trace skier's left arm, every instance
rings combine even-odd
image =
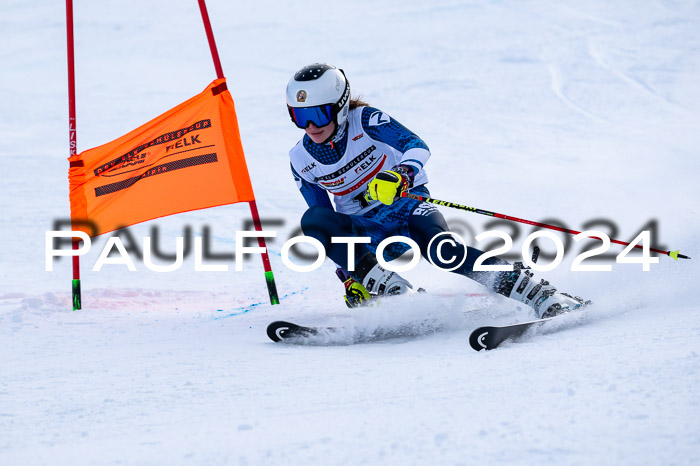
[[[366,196],[369,200],[378,200],[385,204],[389,205],[403,192],[411,188],[415,177],[423,168],[430,157],[429,148],[421,138],[385,113],[371,107],[364,107],[362,117],[362,125],[364,130],[371,138],[386,143],[402,154],[399,163],[391,169],[380,172],[369,184]]]
[[[362,126],[364,131],[372,138],[387,144],[402,154],[399,164],[407,166],[412,168],[414,175],[417,175],[424,167],[431,155],[428,146],[421,138],[387,114],[373,107],[364,107],[362,115]]]

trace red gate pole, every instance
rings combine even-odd
[[[68,69],[69,124],[69,153],[71,157],[77,153],[77,145],[76,138],[77,134],[76,123],[75,92],[74,50],[73,19],[73,4],[72,0],[66,0],[67,51]],[[72,284],[72,294],[73,310],[81,310],[80,264],[78,255],[73,255],[72,260],[73,275]],[[80,240],[74,240],[72,244],[73,251],[79,249]]]
[[[218,78],[225,78],[219,57],[216,45],[205,2],[205,0],[198,0],[199,5],[216,72]],[[276,286],[267,251],[262,252],[262,258],[267,286],[271,304],[279,304],[279,300],[277,292]],[[262,231],[262,228],[256,202],[254,200],[249,202],[250,208],[255,230]],[[258,236],[258,245],[262,248],[266,248],[265,238]]]

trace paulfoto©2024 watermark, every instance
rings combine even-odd
[[[544,272],[553,270],[561,265],[567,248],[557,235],[549,231],[534,231],[525,238],[520,249],[520,260],[533,270]],[[310,272],[319,268],[326,260],[326,251],[321,242],[313,237],[298,235],[287,239],[281,247],[280,254],[283,265],[296,272]],[[390,236],[376,246],[376,257],[382,267],[395,272],[404,272],[412,269],[420,262],[421,252],[417,243],[407,236]],[[431,239],[427,249],[438,257],[426,257],[432,266],[441,271],[454,271],[466,261],[466,240],[457,232],[442,232]],[[90,236],[82,231],[54,231],[46,231],[45,252],[46,262],[45,271],[53,271],[54,259],[67,256],[82,256],[90,251],[92,244]],[[598,244],[590,250],[585,249],[575,257],[570,266],[570,271],[583,272],[604,272],[612,270],[612,263],[583,263],[584,260],[602,258],[610,248],[613,241],[606,233],[599,230],[586,230],[573,236],[574,243],[591,238]],[[490,244],[502,242],[500,246],[493,249],[489,246],[474,264],[473,271],[513,271],[513,264],[483,264],[488,258],[512,254],[514,241],[510,234],[500,230],[488,230],[473,237],[479,243],[486,244],[488,240],[492,240]],[[651,255],[651,232],[644,229],[615,257],[615,263],[640,264],[643,271],[649,271],[651,264],[659,263],[659,258]],[[100,272],[105,265],[125,265],[129,271],[138,271],[131,254],[119,236],[111,236],[107,240],[92,268],[92,272]],[[183,266],[185,255],[185,237],[177,237],[174,261],[169,264],[155,264],[154,256],[162,258],[162,254],[154,254],[152,238],[146,235],[142,239],[143,253],[138,255],[148,270],[159,272],[175,272]],[[245,245],[253,238],[277,238],[277,231],[235,231],[236,246],[234,255],[236,272],[243,271],[244,258],[264,253],[266,247]],[[205,263],[208,237],[194,237],[194,271],[199,272],[229,272],[228,264]],[[413,253],[409,262],[384,260],[384,249],[394,243],[404,243]],[[347,264],[355,264],[355,245],[371,243],[370,237],[332,237],[332,243],[347,244]],[[545,263],[532,261],[530,251],[539,242],[550,242],[556,252],[547,255]],[[317,251],[315,255],[292,253],[293,246],[303,243],[307,244]],[[59,248],[56,241],[62,238],[70,242],[78,239],[83,242],[79,247],[72,249]],[[443,249],[445,245],[464,248],[465,254],[445,255]],[[289,256],[313,260],[312,264],[302,265],[293,262]],[[629,254],[635,249],[641,249],[642,255]]]

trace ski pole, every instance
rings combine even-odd
[[[582,232],[556,226],[510,216],[477,208],[466,206],[459,204],[418,195],[406,192],[402,192],[401,197],[430,203],[446,207],[457,209],[506,220],[513,221],[575,235]],[[666,255],[676,260],[679,258],[686,259],[690,259],[690,257],[679,253],[679,250],[671,251],[667,251],[649,247],[650,251]],[[613,243],[627,246],[631,243],[613,239],[609,239]],[[639,245],[634,245],[635,248],[644,249]]]

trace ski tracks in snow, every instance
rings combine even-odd
[[[567,15],[582,23],[578,35],[566,33],[559,41],[549,43],[540,54],[549,75],[551,92],[571,110],[596,123],[632,125],[644,123],[633,121],[640,115],[666,115],[679,112],[683,118],[693,118],[693,112],[687,103],[675,100],[673,94],[676,84],[670,77],[677,75],[678,68],[693,66],[691,57],[680,52],[690,43],[697,41],[696,36],[689,32],[694,28],[689,5],[675,7],[663,2],[663,19],[654,16],[624,17],[609,19],[568,6],[560,6]],[[671,26],[689,33],[684,40],[668,31]],[[620,35],[619,31],[625,31],[627,35]],[[625,41],[621,42],[618,37],[624,37]]]
[[[551,79],[551,90],[563,103],[574,111],[594,121],[601,123],[607,123],[608,120],[599,116],[576,103],[569,96],[566,91],[567,83],[560,66],[550,63],[546,65]]]

